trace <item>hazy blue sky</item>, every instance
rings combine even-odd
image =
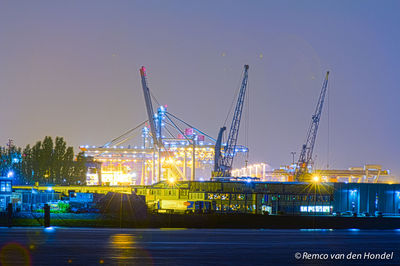
[[[245,64],[249,64],[249,134],[250,162],[266,162],[276,167],[291,161],[290,151],[299,152],[305,137],[326,70],[331,70],[329,85],[329,118],[330,162],[331,168],[344,168],[376,162],[400,175],[400,91],[399,87],[400,53],[400,1],[133,1],[0,1],[0,144],[4,145],[10,137],[20,146],[42,139],[45,135],[62,136],[72,145],[101,145],[145,120],[146,116],[138,69],[142,64],[148,68],[150,88],[162,104],[168,104],[170,111],[215,136],[224,121]],[[326,166],[328,141],[328,113],[325,107],[316,144],[317,166]],[[245,130],[241,130],[241,143],[245,142]]]

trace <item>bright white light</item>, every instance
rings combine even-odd
[[[47,191],[53,191],[53,188],[51,187],[47,187]]]
[[[46,228],[43,230],[46,232],[54,232],[55,230],[55,228],[51,226]]]
[[[14,176],[14,172],[13,171],[9,171],[7,174],[8,179],[9,178],[12,178]]]
[[[313,182],[320,182],[320,177],[316,175],[314,176],[313,177]]]
[[[329,213],[331,208],[331,206],[300,206],[300,211],[303,212],[318,212]]]

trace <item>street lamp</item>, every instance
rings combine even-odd
[[[313,182],[318,183],[322,180],[321,179],[320,176],[316,175],[315,174],[312,178]]]
[[[292,158],[292,164],[294,164],[295,160],[294,158],[296,153],[297,152],[291,152]]]
[[[172,177],[168,179],[168,183],[171,185],[172,185],[176,182],[175,178]]]

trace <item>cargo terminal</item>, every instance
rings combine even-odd
[[[89,166],[87,184],[95,186],[130,186],[135,194],[143,197],[149,210],[160,213],[232,213],[314,215],[359,215],[373,215],[377,212],[387,215],[400,215],[400,185],[396,177],[380,165],[372,164],[346,169],[314,169],[313,151],[328,85],[329,70],[326,73],[306,138],[296,162],[293,154],[293,163],[273,170],[266,162],[247,164],[249,148],[238,144],[238,138],[243,107],[245,103],[249,66],[245,64],[241,84],[237,92],[237,98],[230,128],[222,125],[216,138],[213,137],[169,112],[166,105],[159,106],[157,110],[153,110],[152,95],[148,86],[145,66],[140,69],[141,80],[147,115],[147,120],[120,136],[101,146],[81,146],[81,150],[93,160]],[[126,143],[135,136],[135,131],[137,136],[141,136],[140,146],[131,146]],[[237,167],[244,166],[235,169],[233,162],[235,158]]]
[[[155,112],[147,82],[146,68],[142,67],[140,73],[147,114],[147,120],[116,138],[100,146],[81,145],[80,148],[87,158],[87,175],[86,186],[52,186],[51,191],[58,192],[65,196],[75,193],[107,194],[109,192],[127,194],[135,194],[142,198],[150,212],[159,213],[240,213],[274,215],[321,215],[370,216],[375,215],[400,216],[400,185],[397,178],[379,164],[372,164],[344,169],[320,169],[314,168],[313,152],[327,88],[329,71],[326,74],[315,111],[313,114],[305,143],[301,147],[297,162],[293,156],[292,164],[273,169],[265,162],[248,164],[248,147],[238,144],[239,130],[243,107],[245,102],[249,66],[245,65],[231,124],[229,129],[224,124],[219,130],[216,138],[171,113],[165,105],[159,106]],[[15,193],[25,190],[34,191],[32,186],[13,187]],[[11,200],[11,195],[3,195],[3,205]],[[35,186],[35,190],[43,193],[48,187]],[[135,146],[127,143],[136,137]]]

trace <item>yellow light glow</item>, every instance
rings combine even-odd
[[[315,183],[320,182],[320,176],[316,175],[314,175],[312,180],[314,181],[312,182],[317,182]]]
[[[168,183],[173,184],[174,184],[176,180],[174,179],[176,178],[172,178],[172,177],[168,179]]]

